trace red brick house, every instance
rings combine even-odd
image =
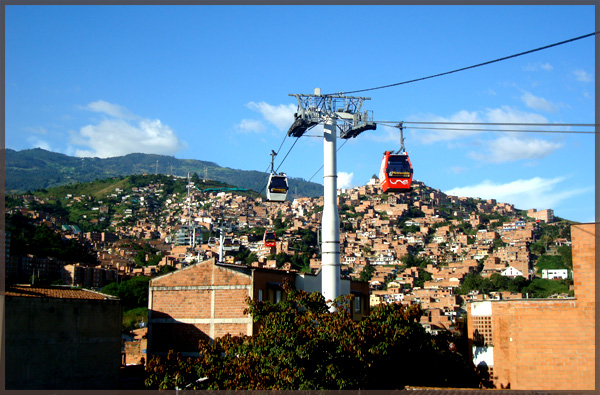
[[[281,286],[285,280],[289,280],[297,289],[302,289],[308,292],[320,291],[320,274],[315,275],[290,271],[216,263],[213,258],[171,273],[151,279],[149,290],[148,333],[148,354],[164,355],[170,350],[175,350],[186,356],[197,356],[198,340],[205,338],[215,339],[229,333],[233,335],[252,335],[257,328],[249,314],[244,314],[247,298],[277,302],[286,297]],[[350,281],[341,279],[341,294],[354,294],[356,299],[352,306],[355,319],[359,319],[364,315],[369,313],[369,294],[368,283]]]

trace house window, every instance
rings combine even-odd
[[[356,313],[360,313],[361,311],[361,297],[357,295],[355,295],[354,298],[354,312]]]
[[[260,290],[259,288],[258,293],[258,301],[261,302],[263,301],[263,290]]]
[[[285,299],[286,297],[281,286],[281,284],[277,283],[273,283],[269,282],[267,285],[267,300],[270,302],[274,303],[278,303]]]

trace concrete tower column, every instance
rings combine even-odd
[[[337,189],[336,124],[336,118],[328,118],[324,124],[324,206],[322,216],[322,261],[321,265],[322,287],[322,293],[326,300],[332,300],[340,296],[340,277],[341,273],[340,264],[340,252],[339,219],[337,203]]]

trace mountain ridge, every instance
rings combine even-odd
[[[108,158],[86,157],[75,157],[38,148],[18,151],[5,148],[5,192],[14,193],[50,188],[77,183],[84,183],[106,178],[139,174],[153,174],[157,173],[183,177],[195,173],[202,179],[206,168],[209,179],[252,190],[262,192],[267,182],[268,173],[252,170],[243,170],[220,166],[214,162],[191,159],[178,159],[172,156],[153,154],[133,153],[122,156]],[[321,196],[323,192],[323,185],[298,178],[287,177],[290,189],[288,194],[291,198]]]

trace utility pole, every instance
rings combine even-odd
[[[289,94],[297,98],[298,104],[298,110],[294,117],[294,121],[288,131],[288,136],[301,137],[308,130],[321,123],[324,125],[324,205],[322,217],[321,280],[322,293],[326,300],[333,300],[341,295],[340,278],[341,274],[340,253],[339,218],[337,203],[337,130],[340,129],[340,138],[346,139],[355,137],[364,131],[377,129],[368,111],[362,111],[363,101],[371,98],[346,96],[339,94],[321,94],[320,88],[316,88],[313,95]],[[330,311],[336,309],[330,305]]]

